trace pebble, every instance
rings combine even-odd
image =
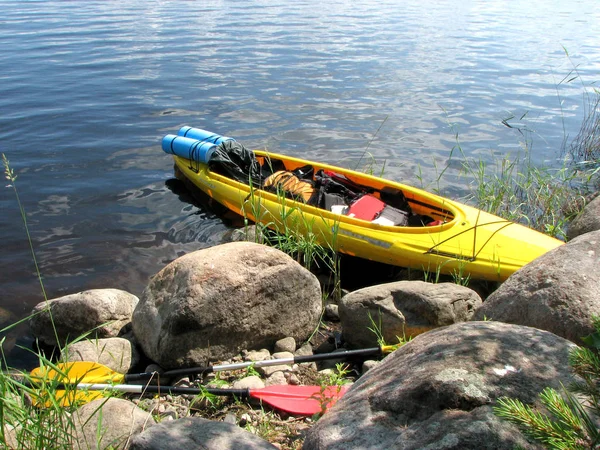
[[[309,344],[304,344],[295,352],[295,356],[308,356],[313,355],[313,349],[311,345]]]
[[[293,358],[294,356],[295,355],[291,352],[285,351],[280,351],[282,352],[277,352],[272,354],[273,359],[284,359]]]
[[[293,353],[296,349],[296,340],[292,337],[287,337],[277,341],[274,346],[274,351],[275,353],[280,352],[289,352]]]
[[[166,410],[165,412],[161,414],[161,419],[163,420],[172,421],[177,419],[178,417],[178,415],[176,411],[172,410]]]
[[[291,373],[287,379],[288,384],[293,385],[299,385],[301,384],[301,380],[299,378],[295,373]]]
[[[368,371],[375,367],[379,364],[379,361],[373,360],[368,360],[364,361],[361,369],[361,373],[364,374]]]
[[[285,375],[283,371],[277,371],[270,375],[265,382],[266,387],[267,386],[280,385],[286,385],[287,381]]]
[[[228,423],[235,425],[237,425],[237,419],[235,415],[231,413],[227,413],[223,420],[223,422]]]
[[[243,350],[242,355],[245,361],[261,361],[265,360],[270,359],[271,355],[269,351],[266,349],[262,349],[257,351],[258,350],[244,351]]]
[[[241,415],[239,423],[239,426],[243,427],[250,423],[252,423],[252,419],[250,415],[246,413],[245,413]]]
[[[338,305],[334,304],[327,304],[325,308],[324,315],[324,317],[326,320],[338,322],[340,321],[339,310],[339,309]]]
[[[291,365],[287,365],[283,364],[285,365],[279,365],[263,367],[257,367],[256,370],[263,376],[267,378],[271,376],[273,374],[279,371],[283,372],[286,371],[291,371],[292,369]]]
[[[253,375],[234,381],[232,387],[235,389],[261,389],[265,387],[265,382],[258,376]]]

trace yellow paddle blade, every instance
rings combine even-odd
[[[39,367],[31,371],[32,382],[36,380],[47,382],[54,381],[62,384],[97,383],[124,383],[125,376],[101,364],[93,362],[68,362],[66,363],[61,363],[51,366]]]
[[[32,394],[33,404],[39,408],[44,407],[49,408],[56,405],[61,407],[78,406],[92,401],[98,398],[104,397],[104,391],[98,391],[78,390],[75,385],[73,389],[61,390],[41,389],[37,394]]]

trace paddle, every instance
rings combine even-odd
[[[308,416],[324,412],[334,404],[347,390],[347,386],[329,386],[325,387],[313,386],[299,386],[289,385],[271,386],[260,389],[237,389],[187,388],[171,386],[141,385],[80,384],[68,390],[59,389],[53,392],[54,402],[49,397],[49,392],[34,395],[37,405],[43,405],[49,407],[54,403],[64,406],[86,403],[105,396],[101,391],[108,390],[131,393],[156,393],[182,395],[198,395],[202,393],[207,393],[220,396],[230,396],[249,399],[256,399],[276,409],[295,415],[304,415]]]
[[[294,415],[300,415],[309,416],[326,411],[330,407],[346,392],[347,386],[312,386],[276,385],[258,389],[230,389],[208,388],[194,388],[170,386],[144,385],[121,385],[81,383],[72,387],[77,388],[69,391],[57,391],[56,399],[63,404],[70,404],[71,397],[81,402],[90,401],[102,395],[98,392],[85,392],[85,390],[91,391],[114,390],[121,392],[144,394],[142,393],[153,393],[183,395],[196,395],[207,393],[219,396],[225,396],[259,400],[278,410]],[[85,399],[87,394],[90,399]]]
[[[150,372],[131,374],[121,374],[101,364],[93,362],[76,362],[60,363],[56,365],[58,370],[45,368],[35,368],[31,373],[31,377],[42,378],[46,377],[57,380],[64,380],[64,384],[95,383],[126,383],[134,381],[148,380],[157,375],[166,378],[196,374],[200,374],[241,369],[249,367],[262,367],[319,361],[331,359],[347,359],[353,357],[367,356],[379,354],[388,353],[396,349],[397,345],[379,347],[312,355],[297,356],[286,358],[258,361],[250,361],[239,363],[218,365],[170,370],[162,373]]]

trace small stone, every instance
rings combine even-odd
[[[268,378],[270,376],[276,372],[281,371],[291,371],[292,369],[290,365],[274,365],[276,366],[259,367],[258,366],[257,371],[263,376]]]
[[[171,421],[174,420],[178,419],[177,411],[169,409],[162,413],[161,416],[162,421],[167,420]]]
[[[277,352],[272,354],[273,359],[290,359],[294,358],[294,354],[290,352],[284,351],[280,351],[282,352]]]
[[[228,423],[235,425],[237,424],[237,419],[235,415],[231,413],[227,413],[223,420],[223,422]]]
[[[250,415],[246,413],[244,413],[240,418],[239,422],[239,426],[242,427],[246,426],[247,424],[252,423],[252,419]]]
[[[234,381],[232,387],[235,389],[261,389],[265,387],[265,384],[261,378],[257,376],[253,375]]]
[[[293,353],[296,349],[296,342],[294,338],[292,337],[287,337],[277,341],[274,346],[274,351],[275,353],[280,352],[289,352]]]
[[[260,349],[262,350],[258,350],[244,351],[242,355],[245,361],[261,361],[265,360],[270,359],[271,355],[269,351],[266,349]]]
[[[277,371],[270,375],[265,382],[266,386],[281,385],[286,385],[287,381],[284,372],[280,371]]]
[[[375,367],[379,364],[379,361],[373,360],[368,360],[364,361],[362,366],[361,373],[364,374],[368,371]]]
[[[319,374],[326,377],[335,375],[335,371],[333,369],[329,368],[328,368],[326,369],[325,369],[318,371]]]
[[[287,381],[290,385],[299,385],[301,384],[301,380],[300,379],[295,373],[291,373],[288,378]]]
[[[324,318],[327,320],[334,322],[340,322],[339,309],[338,305],[334,304],[327,304],[325,308],[324,314]]]
[[[295,352],[295,356],[308,356],[313,355],[313,349],[311,345],[309,344],[304,344]]]

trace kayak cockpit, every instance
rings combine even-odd
[[[451,222],[456,217],[450,207],[441,203],[417,194],[405,186],[387,181],[357,172],[268,153],[255,151],[257,162],[260,168],[261,180],[260,189],[280,195],[316,208],[351,218],[358,219],[382,226],[403,227],[433,227]]]

